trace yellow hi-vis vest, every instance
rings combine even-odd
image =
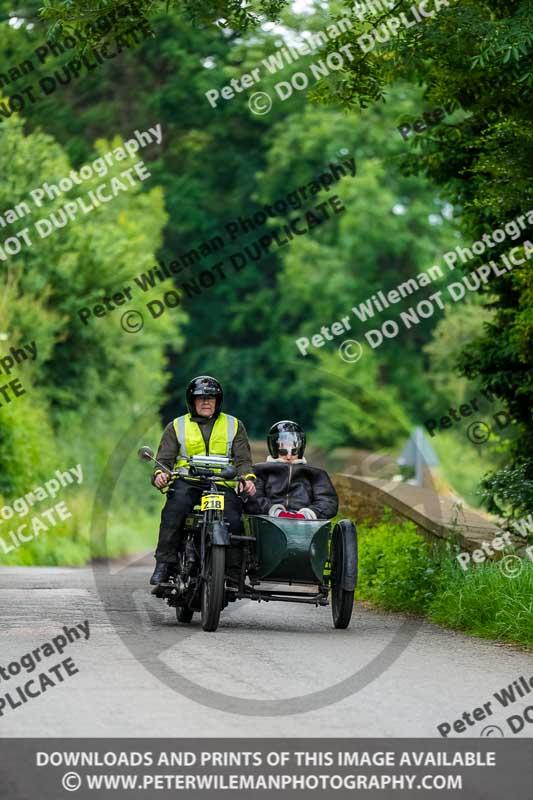
[[[213,426],[209,440],[207,453],[203,436],[199,424],[191,419],[191,415],[187,414],[174,419],[173,424],[179,447],[179,454],[173,469],[184,468],[188,469],[189,465],[183,458],[195,455],[215,455],[231,457],[232,446],[238,427],[238,419],[230,415],[220,413]],[[220,482],[230,486],[235,486],[237,482],[225,480]]]

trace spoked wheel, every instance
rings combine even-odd
[[[189,623],[192,621],[194,610],[186,606],[176,607],[176,617],[178,622],[183,623]]]
[[[212,545],[206,556],[205,573],[205,577],[202,588],[201,607],[202,626],[204,631],[212,632],[217,629],[220,615],[224,602],[225,547],[222,545]]]
[[[352,615],[354,599],[354,593],[357,583],[358,561],[357,533],[355,525],[349,520],[341,520],[336,524],[332,535],[330,561],[331,559],[331,579],[332,611],[334,626],[339,629],[344,629],[348,627]]]

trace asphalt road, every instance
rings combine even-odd
[[[217,633],[204,633],[196,617],[191,625],[177,625],[174,610],[150,595],[147,583],[153,561],[148,558],[114,567],[110,575],[106,567],[77,569],[55,568],[0,568],[1,667],[8,664],[60,634],[63,627],[89,621],[90,637],[69,643],[62,656],[46,657],[35,672],[0,681],[0,699],[11,689],[69,656],[79,670],[17,708],[4,707],[0,722],[0,736],[292,736],[415,737],[438,736],[437,726],[492,701],[493,714],[469,727],[461,736],[480,736],[489,725],[498,725],[506,736],[513,736],[505,719],[533,703],[533,691],[505,710],[491,695],[521,676],[533,676],[532,654],[463,636],[417,620],[373,611],[356,604],[350,628],[346,632],[333,629],[330,608],[241,601],[224,610]],[[527,723],[519,736],[533,736],[533,724]]]

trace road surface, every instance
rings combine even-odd
[[[153,561],[149,557],[113,567],[83,568],[0,568],[1,667],[60,635],[62,628],[89,621],[90,636],[69,643],[61,658],[71,658],[79,671],[16,708],[4,707],[0,723],[0,736],[257,736],[376,737],[439,736],[437,725],[452,721],[492,700],[493,713],[456,736],[477,736],[494,724],[511,737],[506,718],[533,703],[533,692],[504,710],[492,695],[523,675],[528,681],[533,675],[532,653],[470,638],[415,619],[373,611],[356,604],[350,629],[337,632],[332,626],[330,608],[275,603],[261,604],[241,600],[224,611],[217,633],[204,634],[197,618],[190,626],[176,624],[174,611],[150,595],[148,581]],[[33,673],[0,681],[0,696],[62,659],[47,657]],[[518,735],[533,736],[533,724],[527,723]]]

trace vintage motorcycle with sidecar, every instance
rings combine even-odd
[[[330,520],[309,520],[292,515],[284,518],[279,517],[243,515],[244,535],[231,535],[223,516],[225,499],[215,481],[236,479],[236,471],[227,458],[219,456],[193,456],[187,459],[190,468],[170,471],[156,460],[150,447],[144,446],[138,452],[140,459],[153,462],[172,477],[191,481],[202,490],[201,502],[186,519],[175,574],[166,582],[154,587],[152,593],[176,609],[177,621],[190,623],[195,612],[200,612],[203,630],[211,632],[217,629],[221,611],[231,602],[244,598],[261,602],[281,601],[327,606],[331,595],[333,622],[336,628],[347,628],[350,622],[357,579],[358,556],[356,527],[351,520],[343,519],[332,525]],[[227,564],[232,563],[231,575],[227,575]]]

